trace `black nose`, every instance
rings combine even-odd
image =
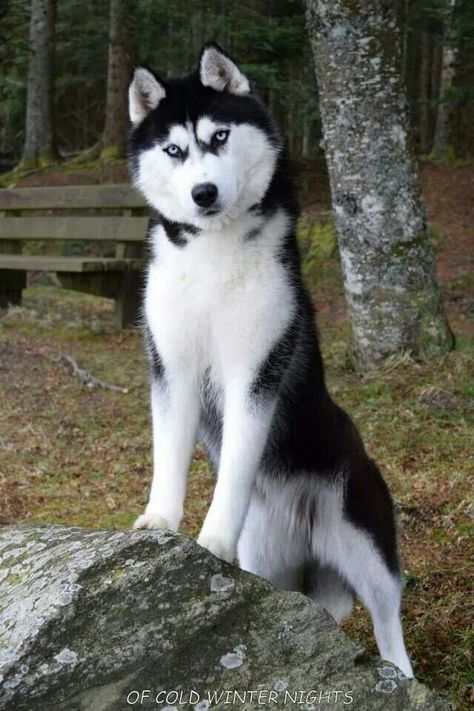
[[[195,185],[192,190],[192,197],[196,204],[202,207],[209,207],[215,202],[217,198],[218,192],[217,186],[212,183],[208,182]]]

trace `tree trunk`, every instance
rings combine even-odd
[[[418,118],[419,140],[419,152],[422,154],[428,154],[430,147],[430,102],[431,94],[430,90],[431,80],[431,39],[426,20],[425,21],[421,34],[419,66],[419,72],[418,77],[419,81],[418,90]]]
[[[128,31],[130,10],[128,0],[110,0],[110,18],[106,106],[105,127],[101,143],[102,149],[101,158],[120,158],[124,153],[128,132],[127,90],[132,66],[131,47]]]
[[[27,96],[25,142],[20,168],[29,169],[45,165],[53,161],[56,157],[53,126],[53,116],[54,72],[53,68],[54,52],[54,0],[32,0],[30,12],[29,47],[29,59],[27,85]]]
[[[312,44],[319,89],[325,145],[344,281],[353,334],[353,352],[357,366],[364,370],[375,367],[388,357],[408,351],[417,356],[428,356],[441,353],[453,347],[453,338],[446,319],[435,275],[435,263],[420,194],[415,162],[408,144],[408,123],[405,94],[401,87],[399,40],[394,12],[390,4],[382,0],[307,0],[308,28]]]
[[[440,83],[443,48],[439,41],[433,42],[431,62],[431,73],[430,88],[431,104],[434,104],[439,96],[440,90]],[[433,137],[435,132],[436,115],[436,111],[433,110],[434,115],[432,123],[433,123]]]
[[[406,85],[408,62],[408,53],[409,31],[408,33],[409,26],[410,4],[410,0],[401,0],[399,7],[399,26],[403,27],[402,38],[402,60],[401,58],[402,66],[402,80]]]
[[[456,4],[456,0],[446,0],[446,5],[447,15],[445,21],[444,41],[448,43],[443,46],[440,78],[439,97],[437,109],[435,133],[433,145],[433,154],[436,156],[445,156],[449,141],[450,107],[446,100],[453,85],[455,76],[455,69],[458,50],[454,42],[452,35],[453,18]]]
[[[301,157],[304,159],[308,159],[310,154],[310,123],[308,117],[305,115],[303,118],[303,125],[301,145]]]

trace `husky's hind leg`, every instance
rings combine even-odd
[[[347,587],[358,595],[369,610],[372,618],[374,633],[381,657],[395,664],[409,677],[413,676],[412,668],[405,649],[400,618],[401,584],[396,545],[395,527],[392,502],[385,483],[374,463],[368,460],[366,465],[370,470],[361,474],[360,481],[367,486],[362,493],[358,491],[359,482],[354,483],[349,480],[331,485],[320,492],[318,522],[314,530],[312,546],[316,560],[335,570],[343,581],[347,581]]]
[[[308,569],[306,578],[305,591],[307,595],[330,613],[337,623],[340,623],[350,615],[352,610],[353,605],[354,593],[345,581],[338,573],[335,569],[329,566],[322,566],[315,563]]]
[[[297,536],[286,530],[281,520],[266,504],[264,498],[254,492],[252,496],[250,506],[238,545],[238,554],[239,564],[242,569],[260,576],[266,579],[280,589],[290,591],[303,591],[304,579],[303,543]]]
[[[405,648],[400,617],[401,585],[399,576],[388,569],[369,541],[363,539],[363,535],[359,534],[358,551],[347,561],[344,571],[348,580],[371,613],[374,632],[380,656],[398,666],[407,677],[413,677],[412,667]],[[362,569],[357,570],[362,557],[364,561]]]

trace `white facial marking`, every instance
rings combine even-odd
[[[169,132],[168,137],[164,142],[164,146],[172,144],[177,145],[183,153],[188,149],[190,139],[189,132],[183,125],[178,124],[173,126],[172,126]]]
[[[159,83],[152,73],[142,67],[138,67],[135,71],[132,81],[129,88],[129,111],[130,119],[134,126],[142,122],[149,112],[156,108],[161,100],[165,98],[166,94],[164,87]]]
[[[196,143],[193,125],[174,125],[165,140],[141,153],[135,181],[150,203],[166,217],[174,221],[188,223],[204,229],[218,230],[238,218],[252,206],[262,199],[269,185],[274,171],[278,150],[261,129],[247,123],[224,126],[203,115],[197,122],[196,130],[199,141],[208,144],[215,132],[225,128],[229,134],[224,146],[217,153],[204,151]],[[219,191],[215,207],[219,211],[213,215],[207,215],[192,199],[192,187],[204,182],[214,183]],[[184,160],[178,160],[167,154],[163,149],[174,143],[183,151],[189,151]]]
[[[228,130],[229,127],[225,124],[221,122],[216,122],[211,119],[207,117],[203,117],[198,120],[196,128],[196,133],[198,140],[205,144],[209,144],[214,134],[220,130]]]

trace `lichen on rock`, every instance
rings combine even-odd
[[[73,711],[119,711],[133,707],[126,699],[137,690],[149,690],[139,708],[219,709],[238,708],[248,711],[262,707],[254,700],[229,705],[222,693],[233,688],[241,695],[252,690],[271,690],[278,697],[272,708],[288,708],[287,695],[328,688],[349,690],[355,699],[352,708],[364,710],[421,709],[441,711],[447,708],[433,693],[413,680],[408,680],[390,664],[371,659],[362,646],[348,639],[325,611],[299,593],[279,592],[265,581],[222,562],[189,539],[165,531],[94,531],[62,526],[23,526],[3,528],[0,533],[0,572],[6,572],[0,583],[0,709],[7,711],[45,711],[52,708]],[[20,578],[13,584],[7,580],[12,574]]]

